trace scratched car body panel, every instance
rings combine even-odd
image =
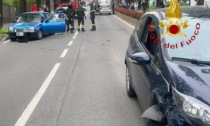
[[[25,12],[27,13],[23,13],[18,19],[17,22],[10,26],[9,29],[9,36],[10,40],[15,40],[19,38],[25,37],[30,38],[36,38],[41,39],[42,37],[42,35],[65,32],[66,27],[65,24],[65,15],[63,14],[51,14],[44,12]]]
[[[183,14],[182,20],[188,20],[189,27],[181,30],[188,37],[184,38],[181,36],[172,36],[168,35],[161,39],[161,34],[166,33],[166,30],[161,29],[159,26],[161,19],[167,21],[165,15],[166,9],[159,9],[155,11],[146,13],[145,15],[141,17],[130,38],[128,47],[125,58],[126,70],[126,89],[129,97],[134,97],[136,95],[144,112],[142,116],[159,122],[163,125],[176,126],[210,126],[210,98],[209,94],[210,90],[210,53],[209,49],[210,45],[207,33],[210,33],[210,20],[209,15],[210,15],[205,6],[201,6],[197,7],[181,7]],[[155,113],[157,113],[152,116],[148,114],[148,111]],[[159,115],[159,117],[154,117],[154,115]],[[158,109],[154,109],[155,105]],[[162,114],[157,114],[159,112]]]

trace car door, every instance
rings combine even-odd
[[[143,67],[129,60],[128,65],[130,72],[131,82],[133,85],[135,91],[137,95],[142,108],[145,109],[145,105],[143,104],[148,103],[144,100],[148,99],[148,94],[149,96],[148,91],[145,90],[149,89],[146,87],[145,89],[144,85],[145,86],[147,86],[148,80],[144,78],[144,72],[142,71]],[[146,22],[148,17],[147,16],[143,16],[145,17],[141,18],[137,25],[135,30],[134,31],[133,35],[130,39],[130,49],[128,51],[128,55],[131,55],[133,53],[142,52],[142,50],[139,46],[139,40],[143,34],[146,28]],[[143,88],[144,86],[144,88],[143,92],[142,93],[142,88]],[[146,93],[144,92],[148,92]]]
[[[165,89],[167,92],[166,84],[164,80],[161,75],[160,63],[161,64],[162,63],[160,57],[161,50],[159,41],[157,41],[159,36],[158,32],[159,28],[158,26],[157,19],[155,19],[155,17],[148,16],[147,18],[146,16],[146,21],[141,25],[139,27],[140,30],[137,31],[135,35],[135,40],[136,44],[134,45],[132,49],[132,53],[139,52],[145,52],[149,55],[151,59],[151,63],[142,65],[136,64],[131,62],[130,65],[132,80],[133,85],[135,85],[135,90],[138,96],[139,101],[141,106],[143,110],[146,110],[151,104],[154,92],[154,89],[156,89],[159,87],[164,86],[163,90]],[[152,33],[156,35],[156,38],[151,38]],[[152,27],[153,31],[149,29]]]
[[[58,33],[65,32],[66,30],[65,15],[61,13],[54,13],[56,14],[51,14],[47,20],[42,23],[42,29],[43,33]]]

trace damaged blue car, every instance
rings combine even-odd
[[[65,16],[64,14],[51,14],[44,12],[25,12],[27,13],[23,13],[14,24],[9,27],[9,37],[11,41],[15,41],[16,39],[27,38],[35,38],[39,40],[43,38],[44,35],[47,35],[57,33],[61,33],[66,31]]]

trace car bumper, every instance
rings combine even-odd
[[[98,13],[103,14],[110,14],[111,12],[111,10],[100,10],[100,12]]]
[[[23,37],[32,38],[36,38],[38,36],[38,32],[24,32],[23,36],[18,36],[17,37],[16,32],[9,32],[9,38],[19,38]]]

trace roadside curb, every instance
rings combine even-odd
[[[0,42],[3,42],[9,39],[9,36],[7,35],[0,35]]]
[[[122,14],[116,11],[115,10],[115,15],[128,23],[135,27],[138,21],[138,20],[130,17]]]

